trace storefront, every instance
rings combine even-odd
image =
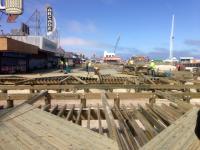
[[[43,49],[42,49],[38,46],[26,43],[26,41],[20,41],[18,40],[5,37],[0,37],[0,74],[4,74],[21,73],[31,72],[40,69],[44,69],[57,68],[58,64],[58,62],[60,58],[55,55],[56,53],[52,50],[56,49],[56,45],[54,43],[50,42],[46,39],[45,40],[43,39],[41,44],[39,41],[39,43]],[[22,37],[21,37],[21,39],[26,39]]]
[[[28,61],[27,56],[29,56],[25,54],[21,54],[14,52],[2,52],[4,53],[0,53],[0,73],[10,73],[8,74],[15,73],[23,73],[27,72],[28,67],[27,64],[28,66]]]

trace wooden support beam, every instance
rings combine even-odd
[[[119,95],[118,93],[115,99],[114,97],[114,105],[115,105],[120,108],[120,100]]]
[[[149,98],[149,104],[153,105],[154,104],[156,103],[156,95],[155,94],[153,95]]]
[[[155,94],[159,96],[167,99],[175,103],[184,109],[187,110],[191,109],[193,106],[190,104],[184,102],[180,99],[177,97],[173,96],[170,92],[166,92],[156,91]]]
[[[191,97],[192,96],[187,95],[189,96],[183,96],[183,101],[184,101],[188,103],[190,103]]]
[[[52,114],[56,114],[58,110],[58,105],[55,105],[51,111],[49,112]]]
[[[30,79],[26,79],[21,81],[15,82],[15,86],[16,85],[24,84],[25,82],[34,81],[35,79],[36,78],[32,78]]]
[[[22,90],[26,89],[43,90],[56,90],[60,89],[64,90],[69,89],[76,89],[74,88],[83,89],[120,89],[135,89],[139,88],[141,90],[174,90],[191,89],[200,89],[200,85],[171,85],[165,84],[161,85],[143,84],[142,85],[130,84],[125,85],[121,84],[84,84],[73,84],[71,85],[16,85],[18,86],[8,85],[0,86],[0,90]]]
[[[51,98],[50,94],[46,94],[48,95],[45,95],[44,100],[45,101],[45,105],[49,105],[50,104],[51,106]]]
[[[73,103],[71,110],[70,108],[70,110],[67,115],[66,120],[69,121],[72,119],[75,106]]]
[[[85,95],[84,93],[81,99],[81,103],[83,108],[86,108],[86,100]]]
[[[99,130],[99,134],[102,134],[103,136],[103,130],[101,120],[101,116],[99,107],[99,103],[97,106],[97,112],[98,122]]]
[[[164,111],[165,109],[165,112],[169,113],[168,112],[173,115],[174,118],[176,119],[180,118],[183,114],[180,112],[174,109],[174,108],[163,103],[162,105],[161,103],[161,107]]]
[[[175,120],[175,119],[162,109],[159,107],[155,105],[150,106],[150,104],[149,107],[151,107],[151,108],[158,116],[162,118],[162,119],[168,126],[172,124]]]
[[[90,125],[91,111],[91,104],[88,108],[87,115],[87,128],[90,129]]]
[[[85,94],[86,93],[89,93],[91,91],[88,89],[84,89]]]
[[[152,84],[155,85],[156,85],[154,81],[153,81],[147,76],[142,73],[140,73],[141,76]]]
[[[116,104],[115,106],[114,109],[115,107],[114,111],[118,119],[121,132],[122,135],[123,133],[124,140],[124,144],[123,144],[126,148],[124,149],[138,149],[138,147],[134,137],[134,133],[136,132],[132,131],[131,132],[130,126],[129,128],[130,123],[128,119],[128,116],[125,116],[124,113],[123,114],[122,112]],[[123,108],[123,112],[126,111]]]
[[[8,91],[4,89],[2,90],[1,91],[1,92],[6,94],[7,92]]]
[[[72,76],[66,76],[64,79],[59,82],[61,84],[70,78]]]
[[[136,136],[135,136],[140,145],[141,146],[142,146],[148,142],[149,141],[143,130],[139,126],[135,120],[132,115],[130,115],[128,111],[127,112],[126,107],[123,107],[123,112],[126,119],[127,120],[128,120],[127,124],[131,130],[132,129],[136,134]]]
[[[72,77],[78,81],[83,84],[88,84],[86,82],[77,77],[73,75],[70,76]]]
[[[27,103],[32,105],[34,103],[41,98],[48,94],[48,91],[46,90],[38,94],[36,94],[32,97],[27,100]]]
[[[6,108],[10,108],[14,107],[14,103],[13,99],[10,99],[9,95],[7,99],[7,104]]]
[[[156,118],[151,115],[150,114],[149,112],[144,109],[141,105],[137,105],[139,106],[139,111],[144,115],[142,116],[146,116],[144,117],[149,121],[152,126],[155,126],[157,131],[160,132],[165,129],[165,126],[159,122]]]
[[[158,133],[154,127],[154,126],[149,123],[149,122],[141,112],[136,109],[134,105],[131,104],[131,108],[133,109],[133,115],[135,115],[135,117],[139,119],[144,126],[146,131],[147,131],[150,137],[150,139],[151,139],[158,134]]]
[[[105,115],[106,119],[109,132],[109,137],[116,141],[117,141],[118,145],[120,150],[124,149],[123,148],[122,140],[120,139],[120,135],[116,125],[114,119],[111,109],[111,108],[106,99],[105,93],[104,91],[101,95],[102,102],[103,108]]]
[[[81,115],[83,107],[81,103],[80,105],[77,117],[75,123],[81,125],[82,122],[81,117]]]
[[[57,115],[57,116],[62,117],[64,115],[67,105],[65,104],[60,110]]]
[[[171,103],[168,105],[170,106],[176,110],[177,111],[181,113],[182,114],[184,114],[186,111],[180,107],[178,107],[178,105]]]
[[[30,89],[30,94],[33,94],[35,91],[36,90]]]
[[[169,126],[171,124],[165,119],[167,118],[161,118],[163,117],[159,115],[159,113],[154,110],[151,105],[150,105],[146,103],[145,106],[146,104],[146,111],[153,117],[161,124],[164,126],[165,126],[165,128]]]
[[[61,93],[63,91],[61,89],[57,89],[57,93]]]
[[[48,104],[46,105],[42,108],[43,110],[44,111],[50,112],[49,111],[49,109],[52,107],[50,106],[52,105]]]

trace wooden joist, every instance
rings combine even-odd
[[[183,102],[180,98],[176,97],[175,96],[170,93],[172,92],[168,92],[156,91],[155,94],[159,96],[167,99],[175,103],[180,106],[182,106],[180,107],[186,110],[186,111],[192,108],[192,105],[188,103]]]
[[[97,112],[98,124],[99,130],[99,134],[103,134],[103,130],[102,126],[101,117],[99,105],[98,103],[97,108]]]
[[[60,110],[57,115],[57,116],[62,117],[64,114],[66,110],[67,105],[65,104]]]
[[[83,84],[88,84],[86,82],[80,79],[80,78],[73,75],[69,75],[78,81]]]
[[[149,122],[141,112],[134,107],[136,106],[131,105],[133,110],[133,115],[135,115],[135,117],[139,119],[144,126],[146,131],[147,131],[150,137],[150,139],[151,139],[158,134],[158,133],[152,124],[149,123]]]
[[[75,123],[81,125],[81,112],[82,114],[83,105],[81,103],[80,105],[77,117]]]
[[[108,92],[106,93],[107,99],[113,99],[117,97],[117,93],[119,95],[120,99],[120,100],[133,99],[145,99],[149,98],[153,96],[153,93],[124,93],[122,92],[120,93]],[[48,94],[51,98],[52,101],[61,100],[79,100],[81,96],[77,93],[48,93]],[[26,94],[22,93],[13,94],[9,93],[0,93],[0,101],[2,101],[6,100],[8,96],[12,99],[16,101],[17,100],[25,100],[35,95],[35,93]],[[191,92],[177,93],[174,92],[169,94],[173,96],[174,97],[178,97],[176,98],[180,99],[184,96],[191,96],[191,98],[200,98],[200,93],[193,93]],[[89,100],[95,99],[99,99],[101,98],[101,94],[99,93],[84,93],[86,99]]]
[[[191,89],[195,89],[200,90],[200,85],[170,85],[166,84],[160,85],[142,84],[138,85],[134,84],[126,84],[128,85],[120,84],[68,84],[66,85],[18,85],[14,86],[12,85],[8,85],[0,86],[0,90],[20,90],[29,89],[38,90],[56,90],[60,89],[64,90],[73,89],[136,89],[138,88],[142,90],[178,90]]]
[[[122,143],[122,140],[120,139],[119,132],[115,123],[113,115],[110,107],[106,99],[105,93],[102,93],[101,97],[102,101],[103,108],[105,115],[108,127],[109,133],[109,137],[114,140],[117,141],[118,145],[120,150],[121,150],[125,149],[122,147],[124,147]]]
[[[69,121],[72,119],[74,110],[75,109],[75,105],[72,105],[72,106],[70,110],[67,115],[66,120]]]
[[[88,107],[87,116],[87,128],[90,129],[90,125],[91,113],[91,106]]]
[[[115,105],[115,109],[114,111],[118,118],[119,122],[119,124],[122,136],[125,140],[123,141],[123,145],[128,149],[137,149],[140,147],[136,144],[138,143],[136,142],[134,137],[135,131],[131,130],[130,125],[129,127],[130,123],[129,120],[126,118],[128,117],[123,114],[122,113],[117,105]]]
[[[149,112],[139,105],[139,109],[140,111],[143,115],[144,116],[145,116],[147,120],[148,120],[151,125],[156,127],[156,131],[160,132],[165,129],[165,126],[151,114],[149,113],[151,112]]]
[[[56,114],[58,110],[58,105],[55,105],[50,112],[52,114]]]
[[[194,135],[194,130],[196,123],[197,113],[199,109],[195,108],[193,108],[185,114],[162,132],[153,139],[143,147],[142,146],[141,150],[155,150],[166,149],[183,150],[187,150],[193,147],[197,148],[197,146],[199,150],[200,146],[200,143],[195,134]]]

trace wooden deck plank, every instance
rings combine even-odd
[[[26,111],[27,107],[23,106],[26,107],[19,110],[22,110],[17,112],[17,115],[13,114],[12,113],[12,118],[10,117],[6,120],[1,120],[0,124],[4,124],[8,125],[11,129],[13,131],[20,133],[25,132],[22,134],[20,134],[19,138],[24,140],[27,136],[27,140],[31,139],[35,140],[37,140],[32,137],[38,137],[38,139],[42,139],[44,144],[45,142],[46,144],[46,145],[53,146],[55,150],[56,149],[63,149],[64,146],[66,150],[67,149],[118,149],[116,142],[112,140],[98,134],[85,128],[83,128],[56,116],[47,112],[45,112],[32,106],[32,108],[30,107],[30,111]],[[9,149],[14,150],[16,146],[12,147],[12,145],[7,145],[11,147]],[[32,141],[33,145],[39,141]],[[1,147],[5,146],[3,141]],[[0,133],[0,137],[2,137],[1,131]],[[47,147],[43,147],[44,149],[48,149]],[[7,137],[7,136],[4,132],[4,136]],[[34,133],[32,132],[27,132],[30,131],[34,131]],[[23,149],[29,149],[27,147]],[[21,128],[25,128],[24,130]],[[6,139],[10,140],[10,138]],[[18,145],[21,143],[17,143]],[[51,144],[47,144],[48,143],[52,143]],[[21,129],[18,128],[20,127]]]
[[[55,149],[55,148],[48,146],[47,147],[47,141],[46,143],[42,143],[44,142],[34,134],[34,136],[29,136],[30,129],[29,131],[25,130],[25,127],[24,126],[20,126],[16,121],[13,120],[8,123],[6,123],[6,126],[9,127],[10,133],[14,134],[17,138],[17,140],[21,142],[21,144],[25,145],[26,147],[27,145],[27,149],[33,150],[37,149],[38,150],[44,150],[46,149],[42,146],[45,146],[47,148]],[[49,143],[48,143],[49,146],[51,144]]]
[[[21,145],[16,143],[16,141],[15,143],[16,139],[10,132],[8,128],[9,127],[6,127],[2,122],[0,125],[0,145],[1,149],[6,150],[18,150],[22,149],[22,146]]]
[[[176,121],[162,132],[153,139],[143,147],[142,146],[141,150],[157,150],[161,149],[187,150],[193,141],[195,141],[197,138],[194,133],[194,131],[196,120],[198,110],[197,108],[193,108],[188,112]],[[200,147],[200,143],[197,143],[199,146]]]
[[[38,117],[42,119],[39,119],[44,121],[40,122],[40,125],[43,125],[43,129],[44,128],[51,124],[51,126],[48,126],[49,130],[48,128],[47,132],[51,131],[50,133],[54,132],[53,133],[54,137],[56,135],[59,137],[63,137],[61,138],[66,140],[63,141],[67,141],[68,138],[68,136],[65,136],[61,134],[66,132],[65,131],[72,134],[74,132],[78,134],[79,138],[80,138],[84,141],[85,140],[91,144],[93,143],[93,138],[95,137],[89,137],[83,132],[81,131],[84,129],[75,127],[77,129],[73,130],[74,126],[74,124],[67,122],[70,127],[66,129],[66,127],[64,123],[63,122],[64,120],[61,121],[60,118],[54,117],[54,118],[53,122],[51,116],[45,115],[39,111],[35,110],[33,111],[37,111],[37,114],[35,113],[29,112],[32,113],[32,117],[31,119],[35,116],[37,121]],[[74,140],[72,141],[77,142],[77,137],[73,137]],[[28,115],[26,119],[28,122]],[[60,132],[60,134],[57,134],[57,132]],[[97,138],[99,136],[95,134]],[[38,113],[40,115],[37,115]],[[87,139],[84,138],[87,137]],[[71,139],[70,139],[71,141],[73,140]],[[104,143],[106,143],[105,140]],[[45,117],[42,116],[44,115]],[[79,142],[81,141],[80,139]],[[96,146],[98,147],[97,144]],[[31,123],[33,123],[32,121]],[[65,139],[66,137],[67,139]],[[51,127],[52,126],[54,127]]]
[[[182,128],[181,124],[182,126],[182,121],[184,121],[188,119],[186,116],[188,115],[186,115],[182,117],[182,120],[180,120],[181,118],[176,121],[177,122],[171,125],[171,126],[166,129],[168,130],[165,130],[158,135],[149,143],[149,146],[153,145],[157,145],[157,146],[162,143],[163,143],[172,137],[175,131],[180,129]],[[156,139],[158,140],[153,140]]]

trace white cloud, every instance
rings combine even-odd
[[[72,50],[78,50],[76,49],[83,50],[80,52],[84,52],[87,56],[91,56],[94,53],[100,56],[103,55],[103,51],[105,50],[110,51],[114,51],[114,45],[108,43],[104,43],[102,42],[85,39],[77,37],[66,37],[62,39],[61,40],[61,46],[67,50],[67,49]],[[123,47],[119,46],[116,51],[117,55],[119,55],[123,57],[127,58],[135,54],[139,54],[142,52],[135,48],[125,47]]]
[[[94,22],[90,21],[90,20],[83,23],[80,22],[76,20],[71,20],[67,22],[67,27],[68,31],[78,33],[94,33],[97,31],[96,24],[95,26]]]
[[[61,40],[61,44],[63,47],[66,46],[72,46],[76,47],[89,48],[105,49],[109,49],[113,48],[113,45],[99,42],[98,41],[94,41],[90,40],[77,37],[67,37],[62,39]]]
[[[61,45],[64,46],[90,46],[94,45],[94,42],[89,40],[81,39],[83,38],[72,37],[69,37],[61,39]]]

